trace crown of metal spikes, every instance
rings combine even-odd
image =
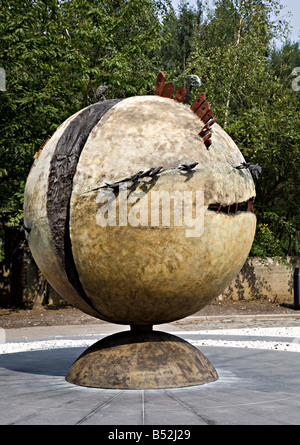
[[[210,103],[206,101],[206,93],[200,93],[194,101],[191,106],[192,111],[200,118],[205,125],[200,132],[199,136],[203,138],[203,142],[208,150],[212,142],[211,139],[212,134],[210,130],[213,124],[217,122],[217,118],[213,118],[214,113],[211,109]],[[171,82],[165,83],[166,78],[165,75],[162,71],[158,74],[157,78],[155,90],[155,95],[172,99],[174,92],[174,84]],[[190,95],[191,89],[195,84],[195,82],[188,82],[190,86],[188,93],[184,85],[177,88],[175,95],[174,100],[178,102],[188,103]],[[199,82],[196,82],[196,86],[200,86],[201,84],[199,77]]]

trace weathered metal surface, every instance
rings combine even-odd
[[[196,112],[201,105],[205,102],[206,98],[206,93],[202,93],[197,97],[191,106],[191,110],[194,112]]]
[[[209,120],[213,118],[214,114],[214,112],[210,111],[208,112],[202,117],[202,121],[206,124]]]
[[[207,149],[209,149],[209,148],[212,144],[212,140],[210,139],[209,139],[204,142],[204,143]]]
[[[103,103],[97,103],[87,107],[78,114],[69,124],[58,140],[50,164],[47,195],[47,214],[52,241],[57,257],[62,269],[66,274],[69,281],[83,300],[90,304],[81,285],[73,259],[69,233],[69,203],[72,190],[73,179],[80,154],[90,133],[93,128],[105,114],[109,110],[121,100],[108,100]]]
[[[163,92],[162,92],[161,96],[167,98],[171,98],[173,97],[174,89],[174,84],[171,82],[164,84]]]
[[[199,134],[199,136],[203,138],[208,134],[209,134],[210,128],[206,126],[205,125]]]
[[[254,213],[254,209],[253,200],[249,200],[248,203],[248,211]]]
[[[80,111],[69,118],[59,127],[45,146],[39,156],[34,162],[27,179],[24,197],[24,225],[32,230],[26,233],[31,252],[42,274],[56,291],[76,307],[92,316],[98,316],[97,312],[84,301],[70,283],[67,276],[58,259],[50,232],[50,228],[47,213],[47,201],[48,181],[51,161],[58,142],[72,120],[75,119]]]
[[[232,204],[229,206],[216,203],[215,204],[211,204],[208,206],[208,210],[212,211],[216,211],[217,213],[221,211],[228,214],[230,213],[232,214],[236,214],[239,212],[250,212],[254,213],[254,209],[253,200],[252,198],[246,202],[236,203]]]
[[[176,91],[174,100],[176,100],[178,102],[183,102],[186,94],[186,90],[184,86],[180,86],[182,87],[178,87]]]
[[[248,169],[258,180],[259,173],[260,175],[262,171],[262,167],[257,164],[253,164],[244,162],[241,165],[234,167],[241,170],[242,169]]]
[[[72,188],[65,219],[66,232],[70,242],[67,258],[72,258],[78,279],[86,297],[80,297],[58,258],[51,230],[51,212],[46,209],[54,200],[49,200],[48,178],[53,174],[54,156],[60,139],[64,133],[67,144],[69,124],[77,117],[72,117],[61,126],[36,160],[28,179],[25,194],[25,226],[32,230],[27,234],[30,248],[40,270],[53,287],[70,302],[89,314],[114,323],[145,326],[167,322],[182,318],[199,310],[219,295],[230,283],[242,267],[251,247],[255,232],[256,218],[247,202],[256,195],[250,170],[235,168],[246,161],[228,134],[215,122],[212,137],[205,141],[198,136],[204,124],[188,105],[156,95],[127,98],[113,105],[93,127],[83,145],[72,180]],[[101,225],[97,219],[103,193],[111,190],[112,196],[108,209],[115,205],[117,214],[123,204],[117,185],[121,183],[128,185],[127,195],[126,218],[140,209],[151,208],[152,192],[204,192],[203,231],[199,236],[186,237],[187,220],[181,226],[174,223],[174,205],[170,211],[170,225],[154,224],[148,219],[147,224],[129,224]],[[135,367],[134,356],[142,357],[145,351],[149,370],[158,366],[149,360],[149,354],[154,354],[154,344],[146,348],[129,342],[124,357],[131,353],[128,372]],[[102,362],[106,370],[116,358],[111,355]],[[222,209],[218,212],[209,210],[209,206],[222,202]],[[245,211],[235,212],[237,204],[244,203]],[[157,385],[158,374],[153,369],[153,385]],[[212,142],[210,151],[206,150],[206,142]],[[145,385],[136,378],[134,385]],[[183,171],[179,166],[191,167]],[[149,343],[155,343],[153,336]]]
[[[107,337],[88,348],[76,361],[71,367],[66,376],[68,382],[82,386],[115,389],[148,389],[181,387],[204,384],[215,381],[218,377],[216,370],[206,357],[195,347],[176,336],[157,331],[140,331],[135,330],[120,333]]]
[[[208,122],[209,118],[209,116],[205,116],[206,120],[205,124],[201,131],[200,130],[199,136],[205,138],[205,137],[208,133],[212,126],[212,125],[216,123],[218,119],[217,118],[213,119]],[[213,114],[212,112],[209,112],[208,115]]]
[[[205,124],[210,128],[211,128],[213,124],[214,124],[219,120],[217,118],[213,119],[209,118],[212,120],[208,120],[210,121]]]
[[[138,97],[126,99],[109,111],[93,130],[80,157],[73,183],[71,205],[70,232],[75,263],[84,289],[95,307],[113,322],[128,324],[133,323],[139,324],[160,323],[189,315],[207,304],[221,292],[222,287],[229,284],[237,269],[241,267],[250,249],[255,229],[255,215],[241,214],[234,219],[222,220],[227,217],[223,214],[217,219],[209,211],[204,218],[204,234],[198,238],[186,238],[185,227],[172,227],[131,226],[101,227],[97,224],[96,215],[99,208],[99,189],[91,192],[104,182],[113,183],[156,165],[164,165],[164,170],[151,185],[151,192],[195,190],[204,190],[205,206],[215,201],[229,204],[246,201],[256,193],[251,175],[231,167],[241,163],[242,155],[231,139],[218,125],[214,124],[214,150],[207,151],[202,140],[196,136],[199,131],[199,119],[186,105],[158,97]],[[199,162],[189,181],[175,169],[178,165]],[[144,190],[143,181],[137,181],[135,194]],[[150,192],[140,202],[140,206],[151,196]],[[117,210],[120,204],[119,195],[116,199]],[[101,140],[101,156],[99,152],[99,140]],[[209,261],[203,261],[208,255]]]
[[[206,113],[210,111],[210,103],[208,102],[206,102],[200,106],[195,113],[201,120],[206,114]]]
[[[152,191],[167,191],[204,190],[204,206],[217,201],[229,205],[238,202],[245,202],[256,193],[250,172],[232,167],[244,163],[243,157],[231,139],[218,125],[214,124],[213,149],[207,152],[202,139],[196,137],[199,131],[199,119],[186,105],[156,96],[126,98],[109,110],[92,130],[81,153],[74,177],[70,206],[70,234],[72,254],[80,282],[91,306],[87,309],[76,292],[75,300],[69,290],[70,282],[59,266],[49,232],[49,224],[45,207],[47,199],[47,182],[50,166],[50,160],[46,164],[47,145],[34,167],[26,189],[26,227],[33,227],[28,237],[30,247],[42,271],[53,287],[75,305],[80,301],[80,308],[85,311],[91,311],[99,317],[114,322],[127,324],[134,323],[139,324],[160,323],[184,317],[200,309],[221,293],[241,267],[250,249],[255,229],[255,215],[243,214],[223,221],[224,215],[214,215],[204,212],[204,234],[197,238],[186,238],[186,227],[156,227],[112,226],[100,227],[97,223],[99,188],[105,182],[112,184],[161,164],[164,168],[150,185]],[[190,178],[179,174],[176,169],[179,165],[199,162]],[[139,178],[136,184],[136,193],[145,189]],[[43,200],[44,212],[38,210]],[[40,171],[45,179],[39,182]],[[201,264],[208,254],[209,260]],[[230,242],[222,242],[230,236]],[[48,154],[52,158],[53,149]]]
[[[155,91],[155,95],[161,96],[164,88],[165,80],[165,76],[163,72],[161,71],[158,75],[157,77]]]
[[[207,134],[204,138],[203,136],[203,140],[204,144],[210,137],[211,139],[212,133]]]

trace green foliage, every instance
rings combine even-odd
[[[12,225],[18,224],[22,219],[23,195],[25,182],[35,154],[65,119],[83,107],[96,101],[94,92],[101,83],[109,86],[107,98],[124,97],[153,92],[157,70],[154,56],[161,42],[161,21],[169,9],[169,1],[141,0],[68,0],[64,1],[56,0],[0,0],[0,65],[6,71],[6,91],[0,91],[0,223]]]
[[[299,44],[286,41],[280,49],[272,47],[272,38],[279,34],[284,36],[288,25],[284,22],[276,23],[270,19],[281,10],[279,2],[248,0],[217,0],[214,10],[209,11],[208,18],[202,27],[202,34],[190,59],[187,72],[198,74],[202,81],[202,89],[206,92],[220,123],[232,137],[248,162],[261,165],[263,169],[262,174],[256,184],[256,212],[258,219],[258,227],[251,254],[261,256],[276,256],[299,255],[300,235],[299,187],[300,183],[299,165],[300,157],[299,124],[299,93],[291,89],[291,72],[295,66],[300,66]]]
[[[282,74],[278,77],[279,66],[271,57],[266,63],[264,75],[261,80],[260,94],[262,98],[246,110],[228,127],[228,132],[232,135],[248,161],[260,164],[263,168],[263,172],[256,186],[257,195],[256,200],[256,211],[258,218],[258,228],[267,225],[268,229],[262,233],[258,229],[252,251],[253,256],[260,254],[262,248],[265,256],[275,253],[280,256],[293,255],[300,255],[300,233],[300,199],[299,195],[300,177],[299,165],[300,159],[299,110],[299,92],[292,91],[291,84],[291,77],[285,75],[292,72],[293,66],[282,68],[283,58],[280,59]]]
[[[175,86],[182,85],[187,74],[197,74],[202,82],[201,91],[194,89],[192,99],[204,90],[219,122],[234,139],[247,161],[260,164],[264,169],[256,185],[257,196],[255,206],[259,224],[251,254],[262,256],[300,255],[300,187],[299,92],[292,89],[292,69],[300,66],[299,43],[287,41],[288,23],[280,18],[281,7],[280,0],[215,0],[213,9],[206,8],[201,0],[193,8],[187,1],[181,0],[176,13],[168,0],[63,0],[0,0],[0,66],[6,71],[6,91],[0,91],[0,240],[4,225],[17,225],[22,221],[23,193],[26,179],[35,154],[65,119],[83,107],[96,101],[94,92],[101,83],[108,85],[107,98],[153,94],[157,73],[163,70]],[[273,47],[273,36],[280,37],[284,43],[280,48]]]
[[[197,9],[190,6],[186,1],[182,0],[179,3],[177,15],[173,9],[166,17],[164,21],[164,27],[163,32],[166,37],[160,48],[159,54],[161,66],[161,69],[172,75],[173,82],[178,77],[184,73],[189,56],[194,49],[197,32],[202,13],[202,8],[201,4],[197,4]]]

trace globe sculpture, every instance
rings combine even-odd
[[[41,272],[56,291],[72,304],[89,315],[108,322],[131,326],[128,330],[104,338],[86,350],[71,366],[66,376],[67,381],[83,386],[132,389],[174,387],[203,384],[218,379],[216,369],[197,348],[176,336],[153,329],[153,325],[171,322],[189,316],[207,305],[224,291],[243,266],[251,247],[255,233],[256,219],[253,209],[255,190],[253,178],[238,147],[225,131],[217,124],[204,92],[190,105],[185,102],[185,87],[178,87],[173,100],[174,85],[166,82],[162,71],[157,78],[155,95],[101,101],[87,107],[67,119],[57,130],[36,158],[29,174],[24,196],[24,223],[31,252]]]

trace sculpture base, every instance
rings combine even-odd
[[[66,376],[67,381],[80,386],[115,389],[152,389],[181,387],[199,385],[215,381],[218,377],[216,370],[210,362],[198,349],[179,337],[158,331],[152,331],[152,327],[131,327],[131,331],[126,331],[109,336],[99,341],[90,347],[73,363]]]

